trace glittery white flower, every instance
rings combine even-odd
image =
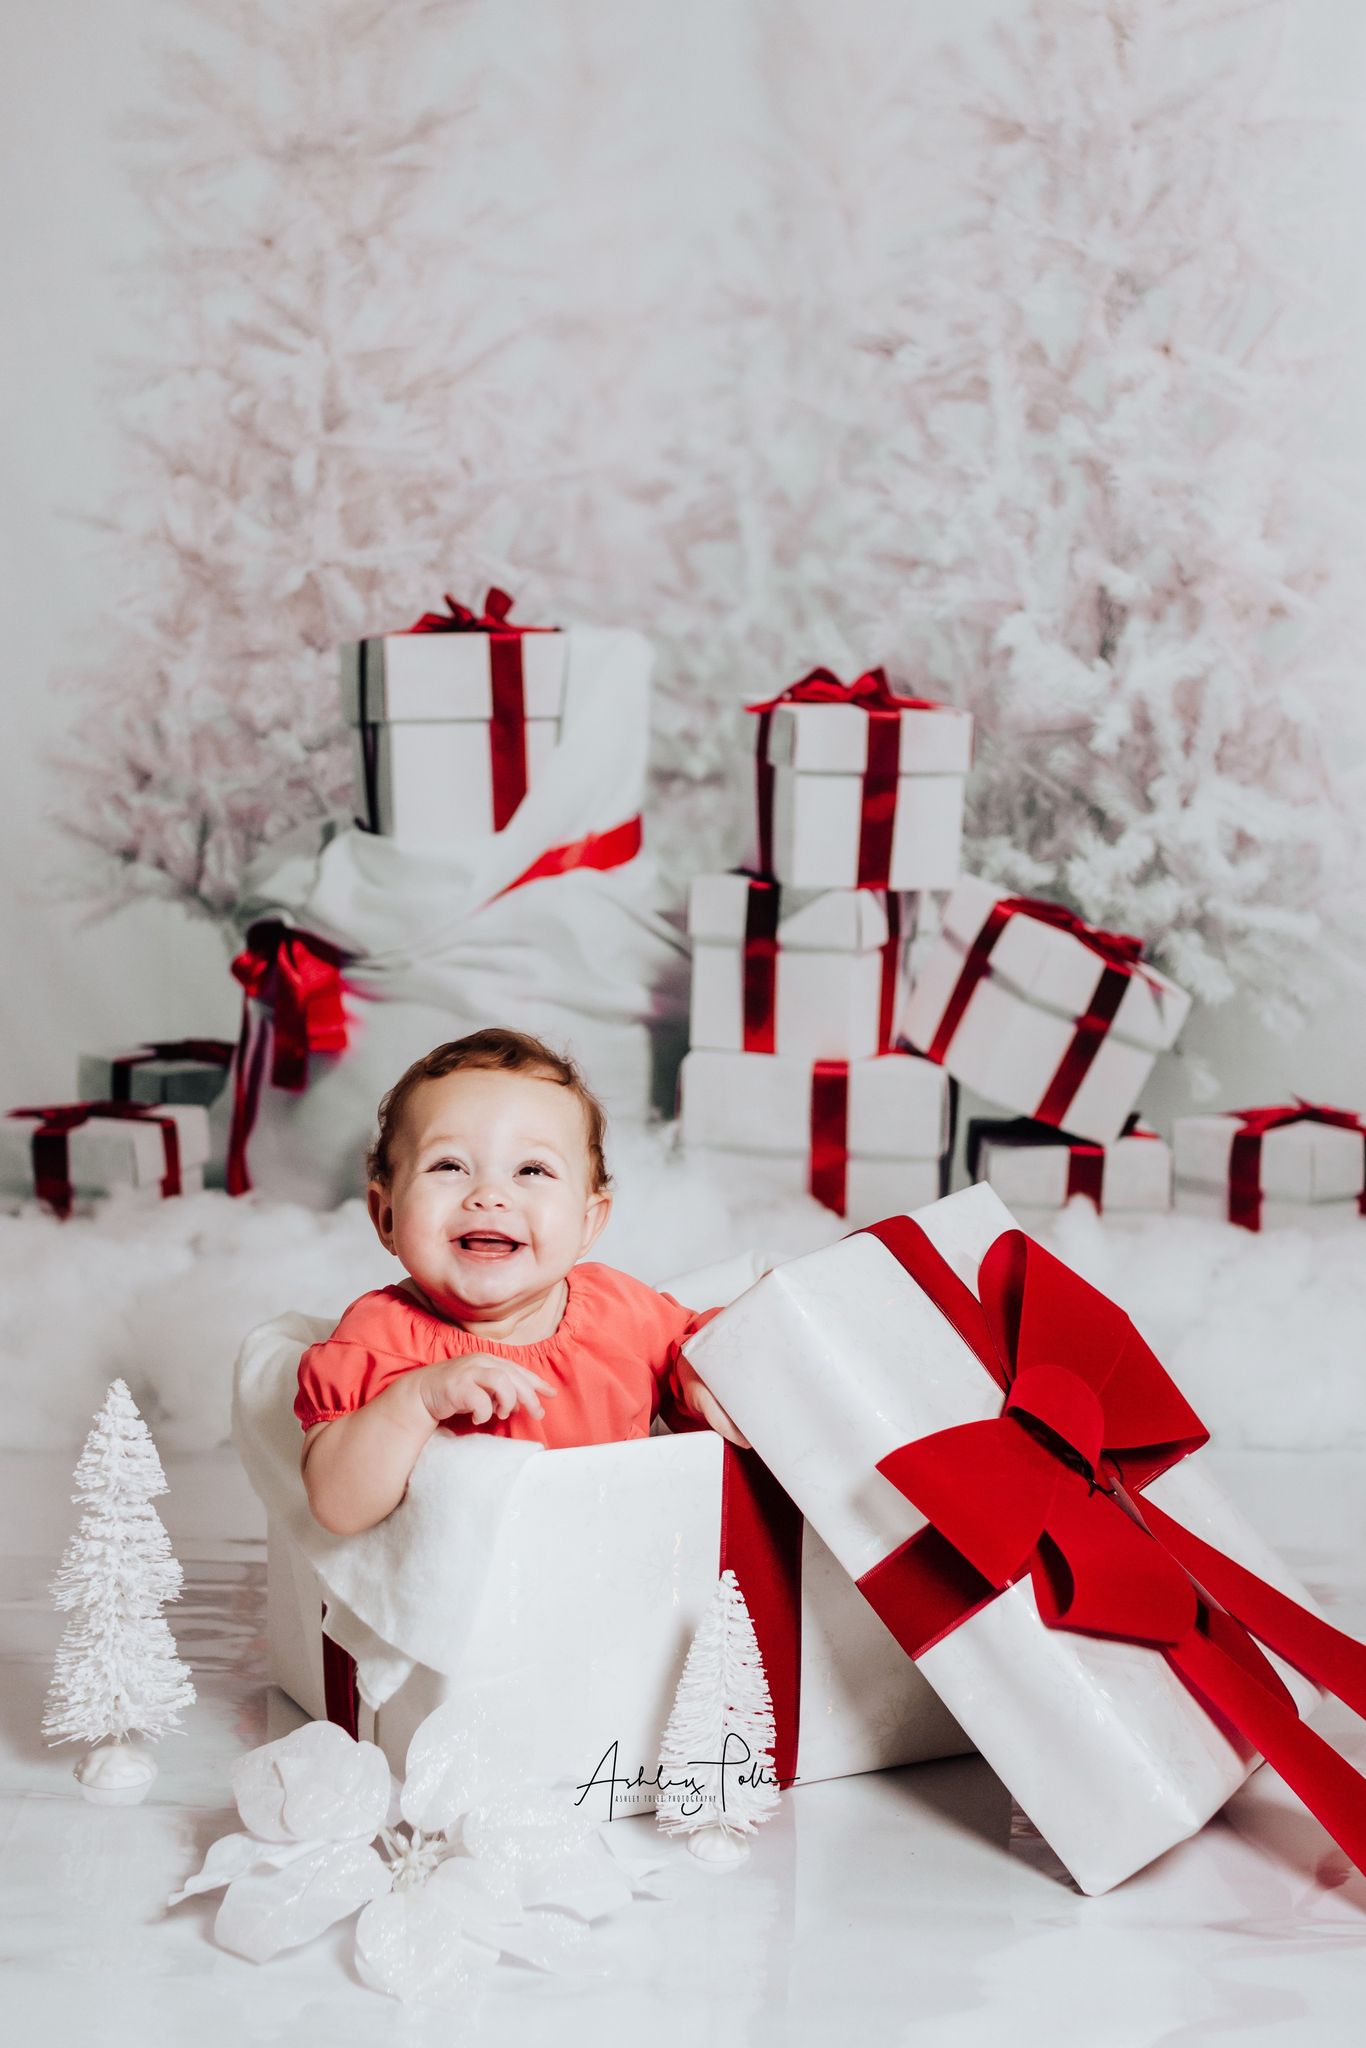
[[[444,1706],[428,1717],[413,1735],[403,1787],[394,1782],[382,1750],[318,1721],[249,1753],[233,1767],[233,1791],[245,1830],[221,1838],[170,1904],[227,1886],[213,1931],[220,1944],[257,1963],[312,1939],[359,1908],[355,1953],[357,1972],[370,1986],[401,1999],[450,1999],[467,1993],[503,1954],[544,1969],[565,1962],[587,1938],[590,1923],[654,1891],[649,1881],[661,1859],[629,1855],[621,1829],[577,1815],[565,1790],[492,1787],[470,1748],[468,1724],[456,1709]]]

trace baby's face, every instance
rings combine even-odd
[[[443,1078],[420,1082],[409,1099],[392,1147],[394,1176],[388,1188],[372,1182],[369,1207],[378,1233],[437,1309],[458,1321],[473,1313],[502,1313],[531,1305],[562,1279],[599,1233],[610,1209],[610,1195],[592,1192],[585,1114],[577,1095],[555,1081],[524,1073],[465,1068]]]

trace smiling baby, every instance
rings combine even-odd
[[[707,1316],[608,1266],[581,1262],[607,1222],[612,1202],[603,1149],[605,1115],[574,1065],[529,1035],[487,1028],[437,1048],[410,1067],[379,1105],[379,1136],[369,1158],[369,1211],[379,1238],[405,1269],[405,1280],[365,1295],[348,1308],[330,1338],[304,1351],[294,1410],[305,1432],[301,1467],[312,1513],[322,1526],[341,1535],[372,1527],[399,1504],[420,1451],[437,1428],[515,1437],[561,1448],[645,1437],[656,1411],[674,1428],[711,1427],[742,1446],[746,1442],[678,1349]]]

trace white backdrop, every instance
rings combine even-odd
[[[50,763],[77,708],[53,678],[92,653],[105,606],[94,535],[77,517],[108,505],[121,484],[120,438],[107,401],[108,363],[145,347],[128,261],[147,247],[148,224],[125,175],[119,120],[155,97],[148,40],[174,26],[177,10],[145,0],[52,0],[11,12],[1,90],[6,203],[1,213],[6,374],[0,392],[0,461],[3,465],[0,620],[7,652],[6,733],[0,752],[0,942],[6,967],[0,1090],[7,1102],[57,1099],[71,1092],[78,1047],[145,1035],[235,1031],[237,1010],[221,938],[173,908],[145,903],[92,927],[54,893],[68,851],[48,817],[54,788]],[[757,0],[634,0],[629,67],[633,115],[651,131],[656,186],[632,197],[643,234],[656,239],[681,291],[752,198],[746,168],[773,118],[766,59],[785,16]],[[1366,13],[1352,0],[1301,0],[1291,52],[1292,94],[1338,118],[1323,130],[1341,206],[1322,226],[1336,311],[1346,320],[1361,317],[1365,158],[1359,112],[1366,87]],[[1366,1103],[1366,1047],[1357,995],[1290,1044],[1266,1040],[1228,1009],[1198,1021],[1190,1042],[1214,1056],[1227,1100],[1269,1099],[1285,1090]],[[465,32],[554,96],[561,68],[570,95],[583,15],[574,0],[471,0]],[[945,14],[932,0],[821,0],[836,36],[924,43],[944,33]],[[1341,424],[1344,443],[1366,452],[1366,355]],[[953,29],[969,40],[1013,0],[958,0]],[[1181,1097],[1184,1078],[1174,1067],[1151,1100],[1159,1114]],[[527,157],[528,199],[553,210],[559,193],[535,190],[534,159]],[[617,251],[626,294],[642,250]],[[548,348],[544,376],[552,395],[558,362]],[[389,10],[395,34],[403,34],[404,7]],[[670,348],[667,321],[651,345]],[[609,264],[596,288],[613,289]]]

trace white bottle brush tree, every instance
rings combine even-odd
[[[689,1834],[691,1851],[703,1859],[722,1863],[741,1860],[748,1851],[740,1839],[773,1813],[780,1797],[773,1760],[775,1729],[770,1692],[753,1624],[733,1570],[721,1574],[712,1601],[690,1647],[661,1746],[657,1819],[665,1832]]]
[[[74,1500],[83,1507],[79,1528],[68,1546],[52,1589],[57,1608],[73,1612],[56,1655],[43,1724],[48,1742],[79,1741],[100,1745],[76,1767],[84,1792],[101,1803],[132,1803],[144,1794],[156,1770],[149,1757],[127,1741],[135,1732],[154,1739],[179,1726],[182,1711],[196,1699],[194,1689],[160,1608],[180,1595],[182,1573],[152,1499],[168,1489],[157,1450],[123,1380],[112,1383],[76,1468]]]

